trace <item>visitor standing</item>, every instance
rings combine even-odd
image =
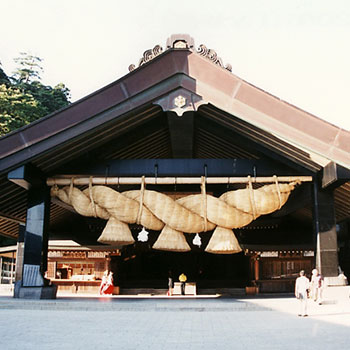
[[[181,295],[185,295],[185,287],[187,279],[187,276],[183,273],[179,276],[179,280],[181,283]]]
[[[171,271],[169,271],[168,276],[168,296],[172,296],[173,290],[173,279]]]
[[[315,302],[317,302],[320,306],[322,303],[322,298],[323,282],[323,278],[316,268],[312,270],[311,285],[311,294],[314,301]]]
[[[299,274],[299,276],[296,280],[295,287],[295,295],[298,300],[299,300],[300,304],[299,312],[298,316],[307,316],[307,299],[308,295],[307,295],[310,283],[308,278],[305,275],[305,271],[301,270]]]
[[[113,273],[111,270],[108,274],[108,270],[106,270],[103,275],[99,291],[100,295],[112,295],[113,293],[114,286],[113,281]]]

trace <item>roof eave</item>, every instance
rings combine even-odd
[[[47,147],[53,147],[62,141],[64,134],[74,137],[80,132],[86,132],[99,125],[142,106],[160,100],[178,89],[185,89],[189,95],[195,94],[197,101],[190,106],[195,110],[201,103],[210,103],[226,112],[244,120],[298,147],[302,150],[318,156],[317,163],[323,166],[331,160],[350,169],[350,133],[320,119],[285,102],[248,83],[190,49],[169,49],[162,54],[113,83],[76,102],[64,109],[48,116],[0,140],[0,155],[2,159],[0,163],[0,172],[5,171],[32,157],[41,143],[50,140]],[[160,104],[163,109],[170,109],[168,101],[165,105]]]

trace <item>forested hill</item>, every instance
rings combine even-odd
[[[0,136],[4,135],[68,105],[70,102],[70,91],[62,82],[53,87],[41,83],[41,74],[43,73],[42,60],[38,57],[30,55],[26,53],[21,53],[19,57],[14,59],[17,65],[16,69],[11,76],[5,73],[5,68],[0,65]]]

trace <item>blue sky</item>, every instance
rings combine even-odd
[[[94,0],[0,0],[0,8],[2,33],[0,41],[0,60],[5,71],[10,75],[14,68],[13,58],[23,51],[37,55],[43,59],[44,74],[43,83],[53,85],[63,81],[71,90],[74,101],[127,74],[129,64],[138,62],[144,51],[158,44],[164,47],[167,37],[175,33],[189,33],[195,40],[196,47],[202,44],[217,51],[224,62],[232,65],[234,74],[286,101],[340,127],[350,130],[350,44],[350,0],[265,0],[169,1],[150,0],[146,1]]]

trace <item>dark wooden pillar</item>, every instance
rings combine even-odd
[[[33,186],[28,191],[28,201],[26,223],[24,235],[23,254],[23,266],[21,280],[16,282],[15,297],[20,298],[32,298],[36,299],[47,298],[51,298],[55,297],[55,293],[54,288],[49,288],[45,286],[43,277],[47,267],[48,234],[49,218],[50,197],[49,188],[46,186]]]
[[[9,180],[27,190],[27,211],[26,222],[23,240],[20,229],[19,237],[20,256],[23,262],[23,268],[19,265],[16,271],[16,278],[14,298],[32,298],[36,299],[47,298],[56,298],[56,287],[47,286],[43,277],[47,267],[48,234],[50,207],[50,190],[46,183],[46,175],[37,168],[30,164],[26,164],[8,173]]]
[[[318,185],[318,181],[314,181],[313,186],[313,217],[315,240],[315,261],[316,267],[324,277],[334,277],[338,275],[338,263],[337,240],[336,224],[334,204],[334,195],[332,189],[321,190]]]
[[[257,281],[260,279],[259,263],[259,259],[260,258],[256,257],[254,259],[254,280]]]
[[[50,201],[49,190],[47,187],[42,187],[38,188],[34,187],[28,191],[28,203],[25,235],[24,240],[24,254],[23,265],[22,286],[43,286],[43,275],[46,271],[47,265],[48,232],[47,231],[48,226]]]

